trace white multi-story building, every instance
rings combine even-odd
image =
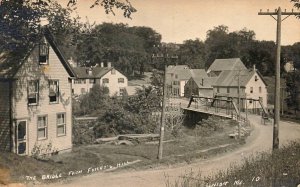
[[[109,95],[112,96],[114,95],[121,96],[127,93],[126,89],[128,85],[128,80],[126,76],[121,73],[113,67],[112,67],[110,62],[108,62],[106,67],[104,67],[104,63],[101,63],[100,66],[88,67],[75,67],[73,68],[76,74],[76,79],[72,80],[72,91],[74,95],[79,95],[88,93],[93,87],[93,86],[97,84],[101,86],[107,87],[109,91]]]

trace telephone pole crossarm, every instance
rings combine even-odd
[[[289,15],[287,16],[296,15],[294,16],[300,15],[300,12],[282,12],[281,15]],[[277,15],[278,14],[277,11],[275,12],[259,12],[258,15]]]

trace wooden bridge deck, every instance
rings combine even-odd
[[[229,114],[225,114],[227,113],[223,111],[215,111],[215,109],[214,108],[208,109],[200,107],[202,108],[197,107],[199,108],[189,107],[190,108],[186,107],[180,107],[184,110],[192,111],[202,113],[204,113],[217,116],[223,117],[231,119],[235,116],[233,115]]]

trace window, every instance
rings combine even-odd
[[[260,86],[259,88],[259,93],[263,92],[262,91],[262,88]]]
[[[76,79],[75,81],[74,79],[74,84],[80,84],[81,82],[81,80],[80,79]]]
[[[57,115],[57,136],[61,136],[66,135],[66,114],[64,113],[60,113],[58,114]]]
[[[49,51],[49,47],[47,43],[40,43],[39,46],[39,64],[48,64]]]
[[[220,93],[219,87],[217,87],[217,93]]]
[[[59,84],[58,80],[49,80],[49,99],[50,103],[58,103],[59,101]]]
[[[89,83],[91,84],[95,84],[96,83],[96,79],[89,79]]]
[[[258,79],[256,75],[255,77],[255,81],[259,80]]]
[[[175,73],[175,78],[178,79],[178,75],[176,74]]]
[[[108,83],[109,83],[109,79],[107,78],[105,78],[102,80],[103,84]]]
[[[119,92],[120,94],[120,96],[122,96],[126,95],[126,89],[124,88],[120,88]]]
[[[179,85],[179,81],[173,81],[173,85]]]
[[[36,80],[32,81],[29,81],[28,84],[28,105],[36,105],[38,104],[39,90],[39,82]]]
[[[114,74],[112,75],[116,74],[116,70],[114,69],[112,69],[111,72],[111,74]]]
[[[84,79],[76,79],[75,81],[74,79],[74,84],[85,84],[86,82],[86,80]]]
[[[250,87],[250,93],[253,93],[253,87]]]
[[[230,93],[230,89],[231,88],[227,87],[227,93]]]
[[[47,137],[47,116],[40,116],[39,115],[37,124],[38,130],[37,134],[38,140],[39,140],[48,138]]]
[[[124,78],[118,78],[118,83],[124,83]]]
[[[85,88],[81,88],[81,94],[87,93],[86,92]]]

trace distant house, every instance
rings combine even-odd
[[[253,99],[260,100],[262,104],[266,109],[267,105],[267,95],[268,97],[266,85],[267,85],[262,76],[254,66],[253,69],[247,70],[249,69],[243,70],[226,70],[221,72],[216,81],[212,84],[213,88],[214,95],[230,97],[237,99],[240,93],[241,98]],[[249,109],[254,108],[260,108],[259,104],[250,100],[244,102],[244,107]],[[239,88],[240,86],[240,92],[238,88]]]
[[[109,90],[109,95],[111,96],[115,95],[120,96],[124,95],[127,92],[126,89],[128,85],[128,81],[127,77],[111,66],[111,65],[110,61],[105,68],[103,63],[102,62],[100,66],[92,67],[75,67],[73,68],[77,78],[72,81],[72,90],[73,94],[78,95],[85,94],[89,92],[95,84],[99,84],[98,85],[107,87]]]
[[[39,42],[32,45],[26,53],[22,54],[12,61],[9,60],[10,53],[2,54],[0,58],[0,151],[10,151],[22,155],[33,155],[35,148],[41,147],[40,150],[48,148],[47,152],[65,151],[72,149],[72,110],[71,87],[71,80],[75,75],[74,71],[65,59],[55,42],[48,28],[44,28]],[[42,151],[41,154],[46,153]]]
[[[245,70],[247,69],[245,65],[243,63],[239,58],[231,58],[229,59],[216,59],[211,65],[208,69],[207,72],[209,76],[210,77],[214,77],[219,76],[222,71],[226,71],[226,70],[230,71],[235,70]]]
[[[204,69],[190,69],[188,66],[184,65],[178,65],[174,66],[168,66],[167,69],[167,76],[168,92],[172,94],[174,96],[179,96],[181,97],[185,95],[184,90],[185,92],[185,88],[184,88],[186,84],[190,78],[196,76],[196,75],[201,77],[206,76],[207,78],[207,75]]]
[[[203,77],[199,76],[193,77],[191,77],[185,86],[185,97],[189,97],[193,95],[197,96],[208,97],[212,98],[214,95],[212,84],[216,81],[217,78],[215,77],[207,77],[207,75]]]

